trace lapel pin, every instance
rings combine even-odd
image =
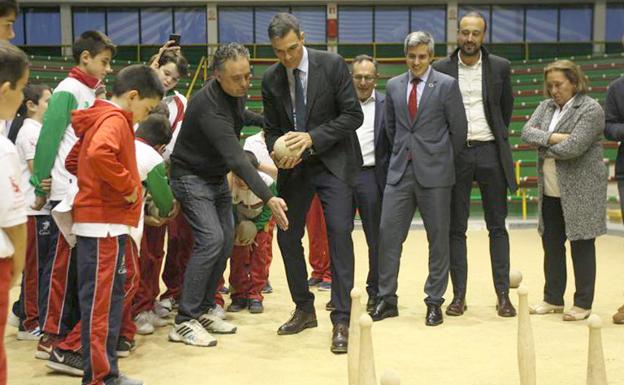
[[[429,83],[428,86],[429,88],[433,88],[434,86],[434,84],[433,83]]]

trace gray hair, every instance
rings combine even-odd
[[[417,46],[422,44],[426,44],[429,52],[432,56],[434,53],[435,43],[433,37],[429,32],[421,31],[417,31],[411,33],[406,36],[404,43],[404,53],[406,56],[409,49]]]
[[[245,57],[243,58],[249,59],[250,55],[249,50],[242,44],[233,42],[218,47],[213,56],[213,61],[210,69],[222,71],[224,64],[227,60],[236,60],[240,57]]]
[[[364,54],[360,54],[353,59],[352,65],[364,62],[364,61],[368,61],[372,63],[375,67],[375,71],[378,72],[378,62],[372,57],[368,55]]]
[[[268,27],[268,35],[270,40],[273,40],[275,38],[282,38],[292,31],[299,37],[300,35],[300,25],[298,19],[293,15],[289,13],[281,12],[283,13],[277,13],[271,20]]]

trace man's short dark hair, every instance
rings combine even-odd
[[[140,123],[135,134],[137,138],[141,138],[148,144],[153,147],[155,146],[168,145],[173,137],[169,120],[162,114],[158,113],[150,113],[146,119]]]
[[[72,48],[72,52],[75,63],[79,63],[82,52],[87,51],[91,57],[94,57],[106,50],[110,50],[113,56],[116,54],[116,47],[108,36],[98,31],[84,31],[74,43]]]
[[[356,56],[353,60],[352,65],[364,62],[365,61],[367,61],[372,62],[375,68],[375,72],[378,73],[378,67],[379,69],[378,63],[374,58],[370,56],[365,54],[363,54]]]
[[[218,47],[213,56],[213,61],[211,67],[214,70],[223,70],[224,63],[228,60],[236,60],[240,57],[243,57],[249,59],[249,50],[243,45],[239,43],[227,43],[229,44],[222,45]]]
[[[292,31],[299,37],[300,35],[300,25],[298,19],[293,15],[289,13],[282,12],[277,14],[272,18],[268,27],[268,35],[270,40],[273,40],[275,38],[282,38]]]
[[[112,90],[112,94],[115,96],[120,96],[132,90],[137,90],[141,99],[148,98],[156,98],[161,99],[164,97],[165,91],[164,87],[159,79],[155,70],[146,65],[136,64],[124,68],[117,74]]]
[[[476,11],[469,11],[459,19],[458,26],[458,28],[461,23],[461,20],[466,17],[473,17],[482,19],[484,23],[484,34],[487,30],[487,20],[484,15],[480,12]]]
[[[9,82],[12,89],[15,89],[18,80],[22,78],[29,65],[29,60],[26,54],[18,48],[9,44],[0,44],[0,84],[4,84],[5,82]]]
[[[19,11],[19,7],[17,1],[15,0],[3,0],[1,1],[0,2],[0,17],[6,17],[12,14],[13,14],[17,15]]]

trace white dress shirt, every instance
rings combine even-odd
[[[483,101],[483,93],[482,58],[481,53],[478,61],[475,65],[471,66],[464,63],[461,58],[461,53],[459,53],[458,74],[458,80],[466,113],[468,124],[468,129],[467,140],[472,141],[493,141],[494,137],[487,121]]]
[[[425,88],[428,79],[431,72],[431,66],[429,66],[425,72],[420,78],[420,81],[417,85],[417,107],[419,107]],[[409,97],[413,87],[412,80],[414,76],[411,70],[408,71],[409,75],[409,83],[408,83],[406,99],[409,106]]]
[[[307,88],[308,70],[309,64],[307,47],[303,47],[303,55],[298,67],[296,68],[300,70],[299,76],[302,83],[304,94],[304,102],[308,103],[307,102]],[[293,73],[294,69],[286,69],[287,76],[289,85],[289,88],[293,110],[294,112],[295,104],[295,81]]]
[[[374,90],[372,94],[365,102],[360,101],[360,103],[364,116],[363,124],[357,129],[356,133],[360,144],[363,160],[363,167],[368,167],[375,166],[375,148],[374,137],[375,135],[374,130],[376,106],[375,94]]]
[[[544,194],[551,197],[561,197],[558,181],[555,159],[551,158],[546,158],[543,165],[544,183]],[[556,108],[555,112],[550,123],[548,130],[550,133],[554,132],[559,122],[562,118],[569,110],[573,103],[575,97],[573,97],[561,108]]]

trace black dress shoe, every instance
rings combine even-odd
[[[454,316],[459,316],[463,315],[467,308],[464,297],[454,297],[452,301],[448,306],[445,312],[447,314],[445,315]]]
[[[441,311],[441,307],[439,305],[431,304],[427,304],[426,325],[429,326],[435,326],[439,325],[443,323],[443,316]]]
[[[348,347],[348,341],[349,329],[347,324],[337,323],[333,328],[331,348],[331,352],[335,354],[342,354],[347,353]]]
[[[307,313],[300,309],[296,309],[291,318],[278,329],[278,335],[285,335],[296,334],[302,331],[307,328],[317,327],[318,325],[316,316],[315,312]]]
[[[498,296],[497,307],[497,312],[499,316],[504,317],[516,317],[516,310],[512,304],[509,297],[507,293],[500,293],[496,296]]]
[[[336,309],[335,305],[334,304],[331,300],[327,302],[325,306],[326,311],[332,311]]]
[[[398,310],[397,305],[393,305],[389,303],[384,300],[380,300],[375,307],[373,311],[370,315],[373,321],[379,321],[391,317],[398,317]]]
[[[368,300],[366,306],[366,310],[368,313],[372,313],[375,309],[378,299],[377,300],[376,296],[370,296]]]

